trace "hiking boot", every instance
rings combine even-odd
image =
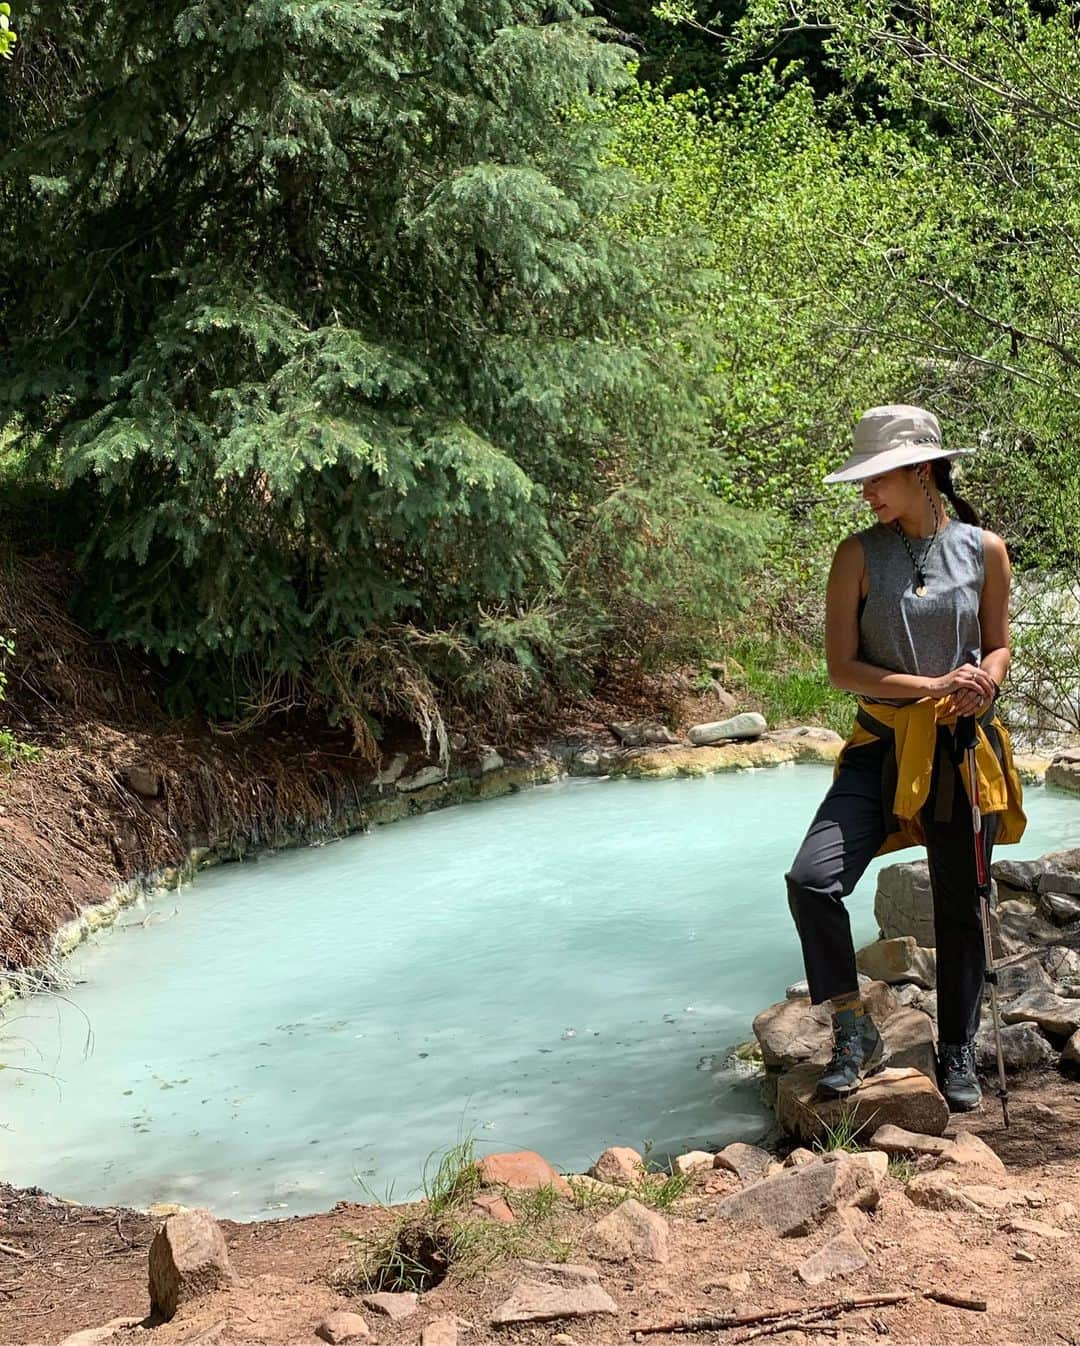
[[[982,1091],[976,1075],[974,1043],[970,1041],[958,1044],[941,1044],[939,1048],[938,1071],[939,1086],[952,1112],[967,1112],[978,1107],[982,1099]]]
[[[820,1078],[817,1088],[818,1095],[827,1098],[841,1098],[853,1092],[865,1076],[875,1073],[883,1067],[885,1053],[884,1043],[869,1014],[856,1015],[853,1010],[844,1010],[833,1014],[833,1053]]]

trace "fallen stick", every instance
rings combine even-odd
[[[821,1305],[808,1305],[804,1310],[790,1307],[748,1314],[698,1317],[659,1324],[639,1326],[632,1330],[639,1335],[688,1333],[746,1327],[783,1320],[801,1319],[809,1315],[822,1317],[863,1308],[889,1306],[910,1300],[917,1292],[899,1292],[848,1298]]]
[[[31,1259],[33,1254],[15,1246],[4,1242],[0,1242],[0,1252],[24,1259]]]

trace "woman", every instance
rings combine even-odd
[[[995,699],[1009,668],[1009,559],[1003,539],[981,527],[973,508],[955,494],[949,460],[965,450],[945,450],[937,418],[921,408],[901,405],[872,408],[856,425],[852,455],[826,482],[858,482],[877,523],[840,543],[833,561],[826,595],[826,651],[830,681],[860,698],[856,725],[841,754],[833,782],[785,879],[803,951],[812,1004],[832,1002],[833,1053],[817,1088],[823,1097],[844,1097],[884,1063],[885,1045],[861,1001],[848,915],[843,903],[874,856],[909,845],[926,845],[933,894],[938,976],[938,1071],[940,1087],[953,1111],[970,1110],[981,1102],[974,1049],[984,977],[984,944],[977,896],[974,837],[964,767],[952,736],[958,716],[977,716],[977,757],[987,866],[993,844],[1020,840],[1026,822],[1008,734],[995,715]],[[948,499],[959,518],[949,518],[942,496]]]

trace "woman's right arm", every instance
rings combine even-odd
[[[828,672],[831,683],[841,690],[864,696],[893,699],[941,697],[969,686],[990,698],[996,689],[990,676],[972,664],[940,677],[928,677],[894,672],[859,660],[859,609],[866,556],[859,538],[850,536],[841,543],[834,556],[826,593],[825,645]]]

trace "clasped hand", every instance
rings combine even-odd
[[[951,702],[950,710],[959,716],[972,715],[993,698],[997,691],[997,683],[984,669],[972,664],[964,664],[945,675],[932,681],[932,695],[937,699],[948,696]]]

